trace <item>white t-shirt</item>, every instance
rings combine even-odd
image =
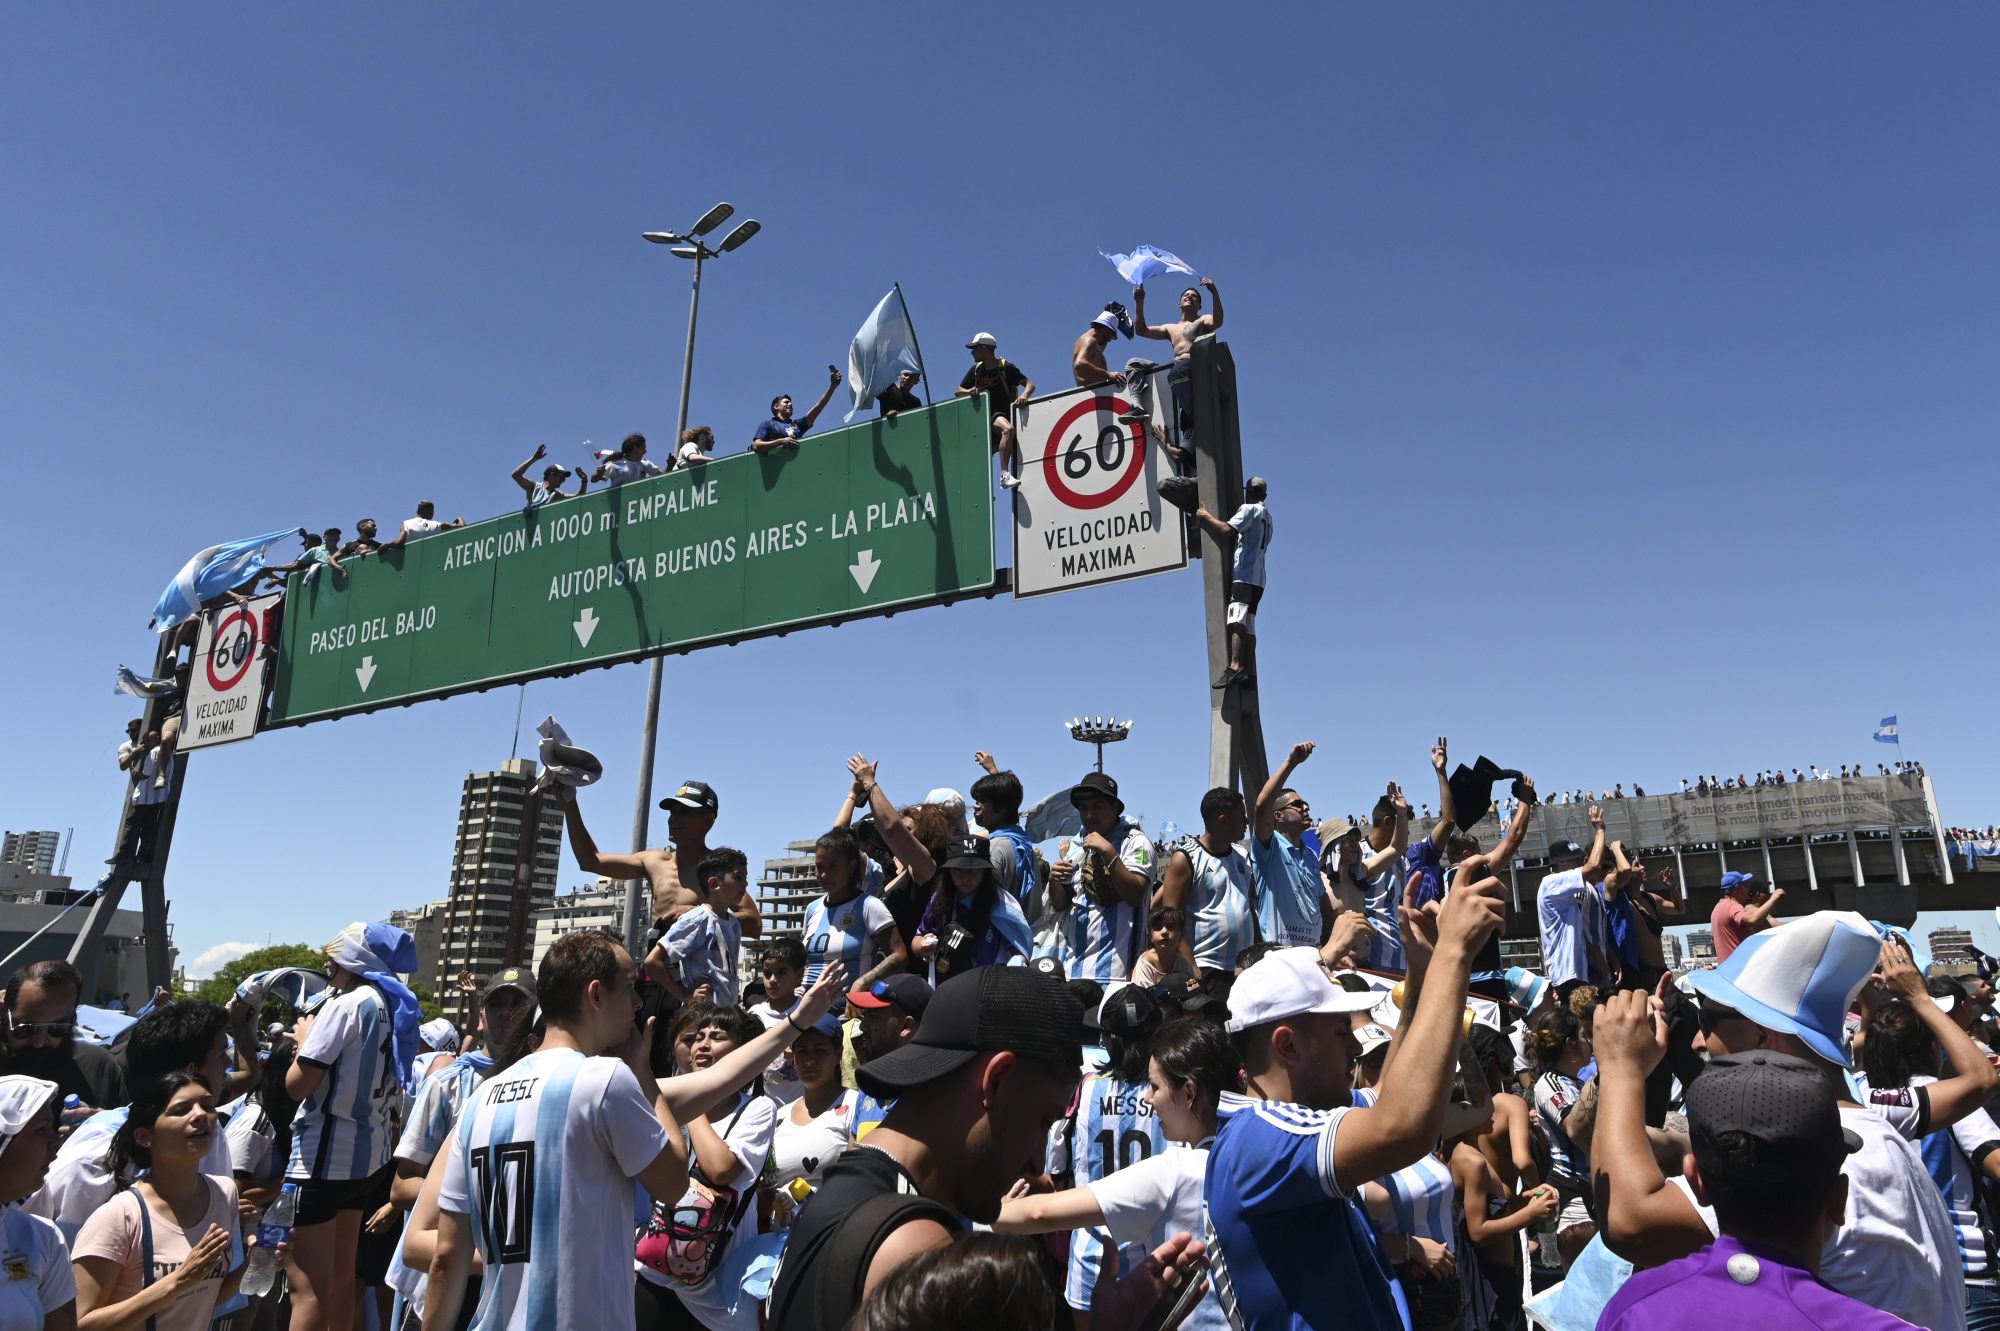
[[[729,1177],[713,1181],[736,1194],[731,1204],[742,1207],[742,1215],[728,1235],[720,1255],[714,1260],[709,1278],[691,1287],[635,1260],[634,1266],[642,1280],[673,1290],[709,1331],[758,1331],[760,1301],[743,1295],[741,1267],[747,1262],[745,1242],[756,1237],[755,1189],[769,1154],[781,1108],[767,1096],[744,1097],[723,1116],[709,1120],[737,1160],[737,1168]],[[660,1224],[662,1206],[656,1204],[652,1220]],[[689,1145],[689,1162],[695,1161],[695,1150]]]
[[[242,1174],[251,1185],[263,1185],[280,1181],[286,1161],[271,1158],[277,1130],[260,1102],[246,1099],[241,1102],[226,1124],[223,1134],[229,1149],[232,1175]]]
[[[797,1077],[789,1046],[763,1074],[764,1093],[782,1105],[788,1105],[803,1094],[803,1088]],[[747,1009],[752,1015],[757,1017],[767,1031],[785,1022],[786,1011],[777,1010],[769,1001],[760,1001]]]
[[[1836,1291],[1933,1331],[1963,1331],[1966,1325],[1964,1284],[1955,1231],[1942,1197],[1917,1152],[1898,1127],[1879,1107],[1841,1106],[1841,1123],[1861,1136],[1863,1148],[1848,1157],[1843,1170],[1849,1181],[1846,1220],[1824,1248],[1819,1278]]]
[[[407,537],[413,539],[429,535],[445,528],[448,524],[434,518],[413,517],[402,520],[401,531]]]
[[[0,1222],[0,1243],[4,1243],[4,1264],[8,1278],[0,1282],[0,1331],[41,1331],[47,1314],[75,1301],[76,1290],[70,1254],[59,1230],[49,1220],[24,1213],[15,1206],[7,1206]]]
[[[1263,588],[1266,582],[1266,554],[1273,530],[1272,518],[1266,503],[1243,503],[1227,522],[1237,533],[1232,559],[1231,580]]]
[[[1136,1245],[1150,1251],[1174,1235],[1185,1231],[1200,1239],[1205,1233],[1203,1193],[1209,1150],[1207,1144],[1191,1147],[1175,1143],[1159,1153],[1086,1184],[1104,1217],[1104,1227],[1121,1248]],[[1211,1286],[1184,1325],[1204,1331],[1217,1331],[1226,1325],[1216,1293]]]
[[[668,1147],[667,1137],[653,1113],[651,1099],[622,1060],[586,1056],[571,1048],[533,1053],[479,1086],[454,1132],[439,1196],[440,1210],[470,1216],[485,1269],[474,1331],[538,1331],[556,1327],[631,1326],[633,1317],[634,1179]]]
[[[684,466],[692,463],[710,461],[710,455],[702,451],[700,441],[691,440],[681,444],[674,454],[675,464]]]
[[[794,1180],[803,1179],[816,1190],[826,1165],[853,1144],[856,1112],[862,1094],[858,1090],[843,1090],[826,1111],[802,1124],[795,1121],[796,1104],[783,1107],[770,1148],[771,1167],[766,1180],[776,1191],[784,1194]]]
[[[401,1090],[391,1054],[392,1024],[387,1004],[373,985],[363,982],[323,1003],[297,1054],[298,1060],[323,1066],[326,1070],[314,1093],[300,1104],[294,1123],[293,1145],[286,1178],[343,1181],[367,1178],[387,1164],[394,1141],[392,1111],[400,1106]]]

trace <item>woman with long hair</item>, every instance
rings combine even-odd
[[[1578,1079],[1581,1071],[1594,1057],[1587,1001],[1576,1000],[1588,990],[1578,990],[1569,1003],[1545,1010],[1527,1031],[1524,1050],[1534,1066],[1533,1105],[1551,1159],[1546,1181],[1557,1189],[1563,1204],[1557,1221],[1561,1255],[1544,1252],[1539,1260],[1548,1265],[1565,1265],[1594,1231],[1590,1212],[1591,1168],[1588,1150],[1572,1136],[1572,1128],[1588,1142],[1587,1126],[1594,1125],[1595,1087],[1587,1095]]]
[[[217,1303],[234,1296],[243,1276],[237,1193],[233,1180],[201,1174],[200,1167],[219,1128],[212,1090],[206,1078],[179,1070],[136,1088],[127,1119],[117,1132],[105,1159],[105,1173],[121,1181],[120,1190],[87,1219],[72,1248],[79,1331],[206,1331]],[[143,1172],[127,1189],[121,1179],[128,1164]]]
[[[1020,1186],[1005,1202],[992,1230],[1001,1234],[1029,1234],[1102,1227],[1121,1248],[1139,1244],[1151,1250],[1176,1233],[1203,1234],[1202,1199],[1209,1146],[1216,1132],[1220,1095],[1240,1091],[1240,1061],[1221,1025],[1200,1017],[1182,1017],[1166,1023],[1152,1034],[1145,1062],[1144,1097],[1170,1146],[1099,1179],[1057,1193],[1029,1194]],[[1214,1290],[1206,1292],[1185,1325],[1207,1331],[1226,1325]]]
[[[933,986],[976,966],[1007,963],[1011,958],[1027,959],[1033,953],[1033,937],[1016,898],[1000,888],[987,838],[968,835],[948,838],[939,857],[941,870],[910,945],[913,957],[927,966]]]
[[[69,1253],[59,1230],[50,1220],[23,1212],[18,1203],[40,1188],[58,1147],[59,1088],[55,1082],[24,1076],[0,1075],[0,1204],[0,1241],[4,1241],[8,1278],[0,1284],[0,1331],[73,1331],[76,1326],[76,1286]]]
[[[636,1320],[639,1331],[687,1327],[691,1319],[711,1331],[758,1331],[760,1304],[743,1294],[743,1274],[758,1224],[752,1208],[780,1113],[754,1075],[705,1114],[688,1117],[683,1124],[691,1167],[689,1186],[678,1199],[657,1198],[636,1243]],[[708,1070],[743,1045],[765,1034],[761,1021],[739,1008],[690,1003],[675,1014],[671,1027],[677,1076]]]

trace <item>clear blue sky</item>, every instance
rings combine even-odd
[[[131,705],[110,690],[115,666],[149,662],[148,609],[175,567],[203,544],[278,527],[397,520],[427,495],[449,516],[493,514],[516,500],[507,472],[542,440],[573,461],[582,440],[671,433],[685,319],[686,267],[638,239],[728,198],[765,233],[709,270],[691,416],[740,448],[773,393],[811,391],[890,282],[902,281],[938,382],[951,382],[977,329],[1045,384],[1060,384],[1070,340],[1122,283],[1096,253],[1148,241],[1179,252],[1220,281],[1241,382],[1248,464],[1271,478],[1276,528],[1261,669],[1269,742],[1321,741],[1302,783],[1323,813],[1356,810],[1391,777],[1421,793],[1432,736],[1569,786],[1889,757],[1868,733],[1895,711],[1954,823],[2000,819],[1991,698],[1994,422],[2000,419],[2000,202],[1990,100],[2000,17],[1992,8],[1988,7],[1318,7],[1267,24],[1256,9],[1160,4],[1078,24],[1074,9],[525,7],[15,9],[8,15],[0,114],[11,129],[1,213],[0,409],[15,497],[0,564],[16,613],[3,672],[13,746],[0,772],[0,824],[78,829],[74,869],[106,854],[121,784],[110,758]],[[854,750],[878,755],[892,795],[971,782],[973,749],[990,747],[1039,794],[1087,765],[1057,723],[1082,709],[1138,718],[1115,764],[1134,810],[1189,823],[1205,780],[1206,683],[1195,573],[1028,603],[977,603],[671,661],[659,779],[708,778],[722,792],[720,838],[761,857],[826,825]],[[264,737],[192,765],[170,887],[184,958],[226,942],[325,938],[349,920],[444,895],[461,776],[508,757],[518,696],[511,690]],[[584,807],[606,845],[628,829],[644,667],[528,687],[527,723],[553,711],[611,767]]]

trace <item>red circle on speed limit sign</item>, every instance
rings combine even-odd
[[[1087,510],[1103,507],[1117,500],[1137,481],[1144,467],[1144,436],[1138,423],[1116,420],[1117,413],[1127,410],[1129,405],[1116,397],[1097,396],[1083,399],[1063,414],[1050,432],[1042,458],[1043,473],[1053,494],[1070,508]],[[1113,425],[1099,429],[1094,438],[1086,440],[1082,433],[1065,440],[1078,418],[1103,412],[1113,415]],[[1070,482],[1081,480],[1098,470],[1114,473],[1111,483],[1102,491],[1086,492],[1075,489]],[[1108,448],[1115,443],[1117,452],[1108,454]],[[1079,467],[1073,476],[1065,470]]]
[[[250,609],[238,607],[217,623],[211,641],[211,647],[205,666],[208,682],[217,692],[225,692],[233,688],[244,676],[257,658],[260,634],[257,617]],[[223,646],[226,636],[240,621],[244,626],[240,652],[232,646],[226,653]],[[218,673],[218,664],[222,665],[226,673]]]

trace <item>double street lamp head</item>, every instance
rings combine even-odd
[[[670,246],[672,254],[685,259],[702,259],[733,251],[744,244],[760,231],[762,225],[755,220],[746,220],[731,230],[717,248],[709,249],[699,238],[707,235],[733,216],[733,206],[725,202],[714,206],[698,220],[687,234],[669,230],[642,232],[642,238],[651,243]]]

